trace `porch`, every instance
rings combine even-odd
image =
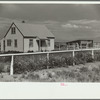
[[[38,51],[41,52],[49,51],[50,43],[50,39],[38,39],[36,40],[38,47]]]

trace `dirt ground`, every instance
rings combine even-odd
[[[0,73],[0,82],[100,82],[100,62],[95,62],[93,63],[88,63],[84,65],[80,64],[80,65],[71,66],[58,68],[48,69],[41,70],[32,72],[27,72],[23,74],[15,74],[11,76],[11,75],[8,74],[10,73]]]

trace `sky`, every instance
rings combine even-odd
[[[40,23],[45,24],[56,37],[59,40],[67,40],[83,38],[92,38],[100,36],[100,5],[98,4],[0,4],[0,14],[1,22],[3,18],[14,19],[18,19],[27,20],[32,23]]]
[[[14,18],[26,19],[36,21],[41,21],[50,20],[57,21],[61,21],[65,22],[64,21],[72,20],[89,19],[100,19],[100,7],[99,5],[95,5],[91,4],[90,5],[86,4],[57,4],[59,5],[55,4],[0,4],[0,15],[1,17]]]

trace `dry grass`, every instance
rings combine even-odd
[[[10,74],[5,73],[1,73],[0,76],[0,81],[5,82],[100,82],[100,62],[97,62],[93,63],[88,63],[84,65],[80,64],[81,65],[69,66],[67,68],[65,67],[57,68],[49,69],[45,69],[37,71],[31,72],[27,72],[23,74],[16,74],[12,76],[8,75]]]

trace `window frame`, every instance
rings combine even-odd
[[[7,46],[11,47],[9,46],[11,46],[11,41],[12,43],[11,39],[7,39]]]
[[[48,44],[49,48],[51,44],[50,42],[50,39],[48,39]]]
[[[11,34],[16,34],[16,29],[17,28],[13,27],[11,29]]]
[[[18,42],[16,38],[14,41],[14,47],[18,48],[16,47],[18,47]]]
[[[33,39],[29,39],[29,48],[33,47]]]

